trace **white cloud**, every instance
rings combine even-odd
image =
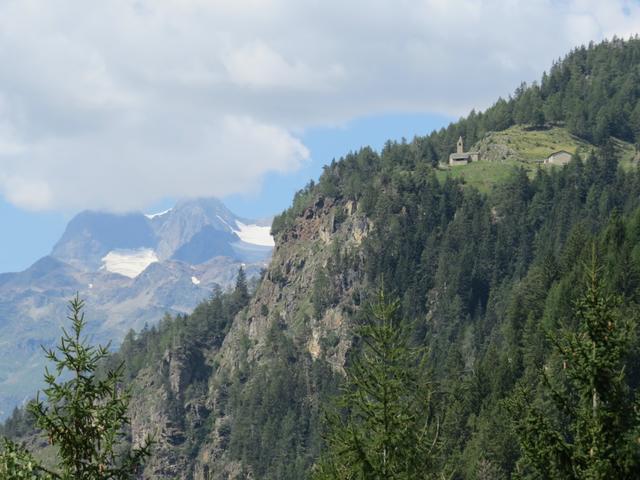
[[[263,42],[255,42],[234,50],[222,59],[231,81],[240,86],[248,86],[260,88],[271,88],[311,90],[322,90],[340,77],[344,71],[343,67],[339,65],[330,66],[325,72],[314,72],[310,67],[299,61],[294,64],[290,64],[271,48]]]
[[[28,209],[40,210],[48,208],[52,203],[52,192],[47,182],[37,178],[25,178],[14,175],[4,179],[2,182],[7,200],[10,202]]]
[[[522,80],[533,81],[555,60],[580,43],[612,36],[633,34],[640,30],[640,5],[631,0],[392,0],[299,2],[292,0],[106,0],[98,3],[79,0],[10,0],[0,3],[0,62],[7,67],[0,70],[0,194],[19,206],[36,209],[65,208],[103,208],[119,210],[144,207],[166,196],[221,195],[259,188],[261,178],[269,171],[287,172],[296,169],[310,155],[295,134],[311,126],[340,123],[360,115],[421,111],[460,115],[472,108],[485,108],[499,95],[509,94]]]

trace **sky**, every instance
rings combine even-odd
[[[0,63],[11,68],[0,69],[0,272],[20,270],[49,252],[70,218],[81,209],[98,209],[115,212],[164,209],[178,198],[218,196],[237,214],[250,218],[269,216],[287,207],[294,192],[320,173],[322,165],[364,145],[381,146],[386,140],[425,134],[475,109],[484,109],[500,96],[507,96],[523,81],[538,80],[545,69],[575,46],[616,36],[627,37],[640,31],[640,4],[634,0],[350,0],[105,0],[0,0]]]

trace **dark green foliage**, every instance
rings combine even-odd
[[[578,263],[590,241],[605,243],[606,273],[628,300],[638,298],[639,229],[626,218],[640,206],[640,173],[620,171],[614,151],[606,145],[584,160],[577,158],[564,168],[539,172],[533,180],[518,170],[489,196],[484,196],[461,183],[448,180],[439,184],[429,167],[414,163],[415,157],[401,144],[388,144],[379,156],[365,149],[330,166],[320,180],[317,195],[326,177],[341,190],[344,180],[353,175],[368,179],[359,193],[342,189],[336,196],[344,201],[358,199],[358,208],[375,226],[362,245],[362,263],[347,267],[338,255],[339,269],[327,268],[325,279],[318,275],[312,299],[318,312],[327,307],[332,290],[322,297],[321,292],[349,268],[356,268],[370,286],[381,284],[399,296],[402,316],[408,319],[413,338],[429,347],[434,374],[454,399],[438,406],[445,419],[442,430],[444,468],[456,478],[480,478],[492,471],[507,477],[513,474],[520,454],[516,437],[501,402],[510,396],[520,378],[536,384],[538,368],[552,355],[544,330],[559,328],[555,320],[571,313],[573,299],[577,298],[580,274]],[[373,293],[363,290],[359,295],[365,299]]]
[[[438,425],[433,416],[431,401],[434,388],[426,374],[423,350],[409,346],[408,336],[398,317],[398,302],[389,302],[381,292],[376,302],[371,308],[369,321],[359,327],[357,333],[363,344],[361,351],[347,369],[345,381],[335,411],[328,414],[329,430],[326,449],[313,474],[314,479],[408,480],[434,478]]]
[[[511,402],[525,461],[546,479],[634,479],[640,477],[640,404],[630,391],[625,367],[633,340],[632,323],[613,296],[605,292],[601,278],[602,274],[596,262],[594,249],[593,258],[586,273],[586,289],[575,305],[575,318],[578,328],[562,335],[550,334],[556,355],[551,357],[552,365],[545,365],[544,377],[545,406],[532,405],[525,391],[519,391]]]
[[[237,274],[236,283],[235,287],[231,296],[231,307],[234,311],[238,311],[245,307],[248,303],[250,298],[247,282],[246,275],[243,268],[240,267]]]
[[[126,379],[133,379],[144,367],[161,363],[162,358],[167,349],[183,349],[185,353],[200,358],[202,349],[220,347],[228,331],[234,316],[246,305],[250,297],[244,272],[240,268],[236,288],[229,293],[225,293],[218,287],[214,289],[210,298],[197,306],[193,313],[187,316],[179,315],[174,318],[167,315],[154,327],[144,329],[138,333],[131,331],[126,335],[119,349],[108,358],[103,367],[113,368],[126,360],[123,373]],[[196,369],[194,378],[199,379],[206,378],[210,372],[210,368],[202,362],[195,362]]]
[[[334,392],[337,379],[327,364],[312,361],[306,352],[300,352],[279,325],[275,324],[268,333],[267,346],[271,358],[253,371],[251,379],[244,385],[235,382],[223,387],[229,389],[229,397],[225,410],[233,419],[228,428],[228,450],[232,457],[240,460],[252,470],[254,477],[263,479],[294,480],[305,478],[311,465],[320,453],[321,442],[319,434],[321,407],[326,401],[326,396]]]

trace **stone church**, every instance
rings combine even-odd
[[[464,165],[479,160],[479,152],[464,152],[464,146],[462,137],[460,136],[457,144],[456,153],[450,154],[449,159],[449,165]]]

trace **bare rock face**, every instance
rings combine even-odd
[[[513,148],[512,148],[507,144],[500,142],[496,142],[492,136],[492,134],[488,134],[485,138],[480,141],[475,147],[479,152],[482,159],[486,161],[491,161],[518,160],[522,160],[520,153]]]
[[[178,350],[167,350],[164,355],[162,368],[166,369],[168,372],[169,386],[174,395],[179,397],[184,392],[184,388],[191,383],[193,367],[191,364],[191,355],[183,349]]]
[[[135,446],[149,437],[153,439],[153,456],[145,467],[144,478],[192,478],[193,464],[185,453],[187,439],[187,431],[192,431],[204,425],[210,415],[210,411],[203,398],[185,400],[185,391],[192,383],[196,371],[201,371],[203,359],[182,348],[165,350],[160,366],[150,366],[142,370],[134,382],[134,393],[129,408],[132,442]],[[177,416],[176,411],[185,412]]]

